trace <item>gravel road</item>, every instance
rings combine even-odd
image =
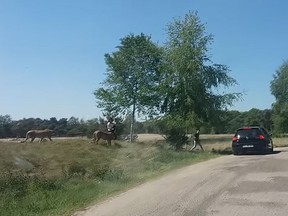
[[[78,216],[211,216],[245,216],[249,215],[256,216],[288,216],[288,148],[279,148],[274,154],[266,155],[225,156],[173,171],[162,177],[139,186],[117,196],[78,212],[73,215]]]

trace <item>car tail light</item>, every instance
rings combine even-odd
[[[237,141],[238,139],[235,135],[232,139],[232,141]]]
[[[262,140],[266,139],[265,138],[263,135],[259,135],[259,139]]]

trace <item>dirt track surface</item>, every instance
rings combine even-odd
[[[79,216],[173,216],[245,216],[249,215],[258,216],[272,216],[270,215],[284,216],[288,216],[288,148],[282,148],[274,154],[266,155],[233,156],[231,155],[222,157],[186,167],[172,172],[160,178],[144,184],[103,202],[75,214]]]

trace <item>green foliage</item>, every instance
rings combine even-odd
[[[174,146],[176,150],[180,150],[183,145],[188,142],[188,137],[185,132],[176,127],[168,131],[167,130],[166,138],[167,142]]]
[[[188,138],[186,134],[187,134],[187,126],[189,125],[189,121],[186,121],[188,120],[182,118],[182,116],[178,115],[177,116],[167,115],[160,119],[157,123],[158,127],[162,134],[165,134],[166,141],[177,150],[178,150],[186,143],[187,143]]]
[[[86,167],[85,167],[78,162],[73,162],[69,167],[63,171],[65,177],[69,178],[69,179],[77,177],[81,177],[82,178],[84,177],[90,179],[94,179],[100,181],[117,181],[125,177],[123,169],[120,169],[112,168],[107,165],[101,165],[103,164],[93,166],[92,168]]]
[[[1,196],[5,195],[14,199],[20,200],[24,198],[30,193],[34,191],[40,190],[47,191],[59,190],[63,188],[63,183],[61,180],[57,179],[49,179],[42,175],[35,175],[31,176],[26,173],[20,172],[22,171],[16,172],[6,171],[1,173],[0,178],[0,194]]]
[[[219,121],[214,123],[213,126],[214,132],[217,134],[229,133],[233,133],[239,128],[245,126],[254,126],[258,125],[263,127],[270,131],[272,130],[272,124],[273,126],[272,117],[272,111],[269,109],[261,110],[254,108],[253,108],[248,111],[241,112],[239,111],[224,111],[219,113],[220,119]]]
[[[274,125],[274,131],[276,134],[280,134],[287,133],[288,131],[288,103],[283,103],[281,104],[277,102],[273,105],[273,113],[272,117]]]
[[[117,51],[111,54],[105,54],[105,60],[108,67],[107,72],[107,77],[103,84],[104,87],[97,89],[94,93],[98,101],[98,106],[111,113],[115,112],[126,113],[130,111],[135,105],[135,111],[146,114],[150,112],[149,108],[153,105],[153,97],[155,94],[156,83],[160,83],[159,76],[159,65],[161,61],[161,50],[157,45],[152,42],[150,38],[142,33],[142,34],[136,36],[132,34],[122,39]]]
[[[72,177],[76,175],[77,176],[84,176],[86,173],[86,169],[80,164],[76,162],[75,162],[71,164],[68,169],[66,173],[68,174],[65,174],[69,177]]]
[[[277,102],[281,104],[283,103],[287,103],[288,101],[288,87],[287,89],[288,83],[288,61],[284,61],[283,63],[273,76],[273,80],[271,82],[271,92],[272,94],[275,98]]]
[[[12,120],[8,114],[9,119],[8,117],[9,123],[4,115],[4,117],[0,117],[0,138],[15,137],[26,137],[26,132],[32,129],[44,129],[48,128],[54,130],[54,136],[86,136],[90,137],[96,129],[100,129],[105,130],[105,125],[106,125],[105,121],[101,122],[101,118],[98,119],[96,118],[85,121],[76,117],[72,117],[67,120],[66,118],[62,118],[58,120],[54,117],[50,118],[49,120],[45,119],[35,118],[30,118],[26,119],[26,118],[16,121]]]
[[[11,130],[12,120],[10,116],[8,115],[3,115],[5,116],[0,115],[0,138],[6,137],[11,135]]]
[[[86,132],[86,136],[90,138],[92,138],[92,136],[96,129],[100,129],[100,123],[98,119],[96,118],[88,120],[85,122]]]
[[[288,131],[288,119],[288,67],[288,61],[284,61],[283,63],[273,76],[270,87],[272,95],[275,97],[276,101],[273,105],[272,107],[273,113],[274,130],[277,133],[287,133]]]
[[[208,122],[216,117],[215,112],[223,109],[232,104],[232,102],[238,98],[239,94],[215,94],[213,90],[223,87],[228,87],[236,84],[236,81],[228,75],[229,70],[227,66],[218,64],[213,64],[207,53],[209,46],[212,42],[213,38],[211,34],[206,34],[205,29],[205,25],[201,23],[197,13],[190,12],[184,16],[183,20],[175,18],[174,22],[170,23],[167,30],[168,38],[165,51],[166,56],[166,69],[163,73],[164,79],[161,83],[161,89],[164,94],[164,100],[162,106],[162,112],[172,114],[179,114],[184,118],[189,114],[194,113],[200,121]]]
[[[245,123],[243,122],[247,121],[245,119],[247,115],[243,113],[245,113],[246,112],[232,111],[226,111],[222,113],[221,118],[222,116],[222,121],[218,123],[224,128],[222,128],[225,134],[226,133],[235,133],[238,128],[245,126]]]
[[[201,134],[207,134],[214,133],[218,134],[229,133],[234,133],[236,129],[245,125],[247,126],[255,124],[265,127],[268,131],[272,131],[273,122],[272,121],[272,110],[269,109],[261,110],[253,108],[253,109],[244,112],[236,111],[219,111],[214,113],[218,117],[208,122],[200,121],[194,113],[190,113],[185,119],[184,123],[186,129],[180,129],[189,133],[194,132],[195,128],[200,128]],[[85,121],[73,117],[73,123],[65,118],[62,118],[53,122],[55,132],[55,136],[86,136],[92,139],[93,132],[98,129],[101,130],[106,130],[106,120],[103,118],[96,118]],[[31,119],[24,119],[16,121],[12,120],[6,125],[6,129],[0,128],[0,133],[2,138],[11,137],[24,137],[27,131],[31,129],[26,128],[27,124],[27,120],[35,129],[50,128],[50,120],[46,120],[30,118]],[[153,119],[149,119],[142,122],[134,121],[134,134],[149,133],[165,134],[164,128],[166,128],[166,123],[159,126],[159,122],[157,118]],[[129,115],[124,119],[117,117],[115,119],[117,126],[117,134],[119,135],[123,134],[127,135],[130,131],[131,121],[131,115]],[[279,116],[273,115],[273,120],[275,123],[273,134],[278,130],[278,125],[285,128],[288,124],[286,123],[287,115],[283,110]],[[178,127],[183,124],[172,120],[170,121],[175,122],[174,126]],[[279,109],[284,110],[282,106],[276,109],[276,104],[274,104],[274,112]],[[169,117],[173,120],[173,115]]]
[[[94,167],[90,176],[88,177],[92,178],[91,177],[104,181],[104,180],[111,181],[117,181],[123,178],[124,178],[124,173],[123,169],[112,169],[108,167],[110,166],[101,166],[99,167]]]
[[[213,36],[205,32],[206,28],[201,22],[196,12],[190,12],[182,19],[176,19],[168,25],[167,32],[168,38],[165,47],[165,70],[162,71],[162,81],[160,85],[160,94],[162,99],[161,103],[161,112],[172,121],[172,125],[168,119],[170,130],[166,130],[166,134],[173,144],[177,139],[177,149],[187,141],[186,134],[189,129],[194,128],[199,128],[205,125],[213,125],[220,120],[219,112],[224,110],[239,98],[240,94],[232,93],[223,94],[215,93],[218,88],[226,88],[237,84],[235,79],[231,78],[228,74],[229,70],[227,66],[218,64],[213,64],[208,54],[209,46],[212,42]]]
[[[0,189],[1,193],[5,194],[10,193],[12,197],[19,198],[25,196],[27,192],[28,189],[29,179],[30,181],[29,176],[28,176],[23,173],[18,174],[20,175],[15,175],[11,172],[3,172],[0,179]]]
[[[209,47],[213,40],[213,36],[206,33],[206,26],[202,24],[196,12],[190,12],[182,19],[174,19],[174,21],[168,24],[167,31],[167,40],[164,46],[160,47],[153,43],[150,37],[143,35],[145,34],[135,35],[131,34],[122,39],[117,51],[111,54],[106,54],[105,59],[107,66],[107,77],[103,83],[104,87],[97,89],[94,93],[98,102],[98,106],[107,112],[115,115],[122,114],[131,114],[131,134],[134,129],[135,113],[147,115],[151,117],[159,117],[159,115],[173,119],[180,120],[175,125],[166,126],[170,129],[165,131],[168,140],[178,149],[186,140],[186,132],[192,128],[199,128],[205,126],[210,127],[220,121],[219,112],[224,110],[242,95],[235,93],[226,93],[220,94],[216,90],[229,87],[237,84],[235,79],[228,75],[229,69],[227,66],[213,63],[208,53]],[[184,130],[180,125],[185,125]]]
[[[135,35],[131,34],[121,39],[121,43],[117,51],[111,54],[105,54],[105,60],[108,67],[107,70],[107,76],[103,84],[104,87],[97,89],[94,93],[98,103],[98,107],[103,109],[106,112],[116,116],[120,114],[124,115],[130,113],[131,113],[131,129],[130,133],[133,133],[134,121],[136,113],[152,115],[154,114],[154,107],[158,104],[156,92],[161,79],[160,78],[160,74],[162,50],[154,43],[153,43],[149,37],[142,33],[139,35]]]

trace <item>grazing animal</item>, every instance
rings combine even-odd
[[[40,142],[43,141],[44,138],[48,138],[51,142],[52,141],[51,137],[53,132],[53,130],[47,129],[43,130],[31,130],[26,133],[26,139],[23,141],[20,142],[22,143],[26,142],[29,138],[31,138],[31,142],[33,142],[36,137],[39,138],[40,138]]]
[[[116,134],[111,132],[105,132],[97,130],[97,132],[96,130],[93,134],[93,140],[95,144],[95,140],[97,145],[98,143],[98,142],[100,139],[107,140],[107,143],[110,147],[111,145],[111,140],[117,139],[116,138]]]

